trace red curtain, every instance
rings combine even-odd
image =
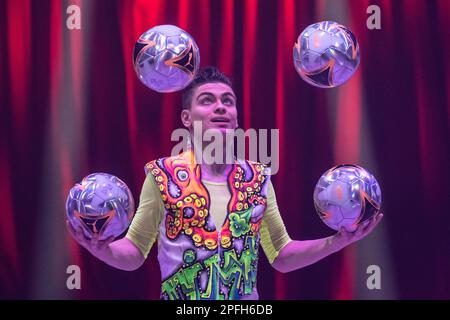
[[[170,133],[182,125],[179,119],[180,93],[160,94],[143,87],[134,73],[131,57],[134,43],[141,33],[155,25],[175,24],[189,32],[200,46],[201,66],[216,65],[232,77],[239,102],[239,122],[243,128],[280,129],[280,170],[273,178],[279,206],[290,236],[295,239],[313,239],[333,234],[321,222],[314,210],[312,192],[319,176],[335,164],[347,162],[361,165],[373,173],[381,184],[385,219],[376,232],[362,241],[307,268],[286,274],[275,272],[263,256],[259,264],[258,286],[263,299],[371,299],[450,298],[450,220],[448,212],[450,169],[449,123],[450,119],[450,33],[447,22],[450,17],[450,2],[445,0],[378,0],[301,1],[225,0],[0,0],[0,244],[0,298],[158,299],[160,278],[155,246],[143,267],[132,273],[116,270],[93,258],[70,238],[65,229],[65,200],[72,185],[88,173],[107,172],[123,178],[138,200],[144,176],[143,165],[150,160],[170,154]],[[334,89],[317,89],[303,82],[292,66],[292,49],[297,36],[308,25],[321,20],[335,20],[349,27],[358,39],[361,51],[361,66],[349,83]],[[382,290],[369,291],[365,285],[367,265],[378,264],[382,270]],[[67,266],[79,265],[82,273],[82,290],[67,290]],[[381,8],[381,30],[369,30],[366,25],[368,6],[374,4]],[[69,5],[78,5],[81,11],[81,30],[66,28]]]

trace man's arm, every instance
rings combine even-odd
[[[368,222],[359,226],[355,232],[351,233],[344,230],[339,231],[337,234],[326,238],[302,241],[292,240],[280,251],[277,257],[271,265],[277,270],[284,273],[299,269],[312,264],[338,251],[370,234],[382,219],[383,215],[380,213]]]
[[[139,207],[136,213],[125,237],[116,241],[112,238],[101,241],[94,239],[87,239],[81,229],[76,230],[67,222],[67,228],[75,240],[95,257],[113,267],[123,270],[130,271],[135,270],[142,265],[156,238],[158,233],[158,228],[162,218],[164,209],[159,190],[156,186],[151,175],[147,175],[143,185],[140,197]]]

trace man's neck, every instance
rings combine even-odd
[[[218,182],[222,182],[226,181],[229,173],[232,169],[232,164],[227,162],[226,158],[226,154],[227,147],[224,143],[222,152],[223,158],[219,163],[209,163],[212,161],[207,161],[204,157],[204,152],[203,152],[209,143],[203,143],[201,151],[199,150],[194,152],[196,159],[201,157],[202,161],[201,160],[200,164],[202,175],[202,179],[209,181]],[[193,144],[192,147],[195,149]],[[199,161],[197,159],[197,164]]]
[[[223,182],[227,180],[228,175],[232,168],[232,165],[228,164],[208,164],[202,163],[204,164],[201,164],[202,179],[209,181],[216,182]]]

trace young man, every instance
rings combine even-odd
[[[260,243],[271,265],[280,272],[289,272],[311,264],[368,235],[382,219],[382,213],[352,233],[342,231],[331,237],[306,241],[292,241],[287,233],[278,209],[274,190],[264,166],[259,163],[234,159],[229,163],[225,162],[229,145],[223,144],[223,161],[212,163],[202,158],[208,143],[198,140],[193,133],[194,123],[201,123],[203,132],[212,131],[224,135],[238,127],[236,103],[236,98],[229,79],[215,67],[208,67],[200,71],[196,78],[184,91],[181,117],[183,124],[191,133],[192,148],[178,155],[151,161],[145,166],[147,175],[141,193],[139,207],[127,234],[123,239],[112,242],[113,238],[103,242],[88,241],[79,230],[70,230],[76,240],[97,258],[114,267],[125,270],[135,270],[142,265],[156,239],[158,239],[158,258],[162,274],[161,299],[258,299],[258,294],[256,286],[257,270]]]

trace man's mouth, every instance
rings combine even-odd
[[[224,117],[214,117],[213,119],[212,117],[210,121],[214,123],[228,123],[231,121],[228,118]]]

